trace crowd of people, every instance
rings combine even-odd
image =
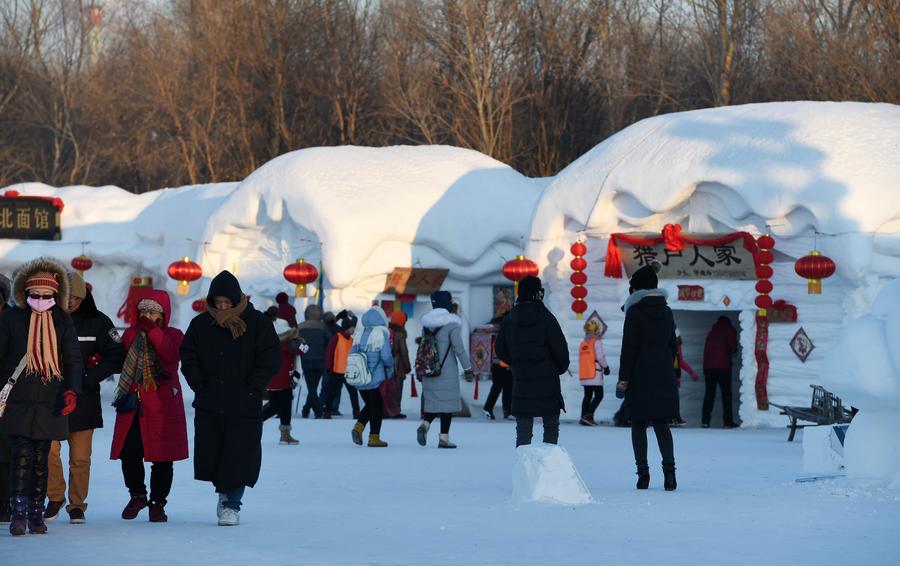
[[[147,507],[150,522],[167,522],[166,504],[174,479],[174,462],[189,458],[182,374],[194,395],[194,478],[214,486],[218,525],[238,526],[245,488],[256,485],[261,469],[263,421],[277,415],[281,445],[297,445],[291,426],[293,391],[302,379],[307,389],[302,416],[327,419],[339,414],[340,392],[349,390],[355,422],[349,434],[354,444],[383,449],[382,420],[404,417],[399,406],[405,381],[411,373],[422,383],[421,422],[416,430],[417,443],[425,447],[433,421],[439,421],[438,449],[456,449],[449,436],[454,415],[461,410],[460,373],[473,377],[462,333],[462,323],[449,292],[437,291],[431,297],[432,310],[420,319],[423,327],[413,365],[407,345],[406,314],[371,307],[358,319],[352,312],[324,313],[317,305],[306,307],[302,324],[283,293],[265,313],[254,308],[233,274],[223,270],[210,283],[206,310],[192,319],[184,333],[173,326],[170,296],[165,290],[147,290],[133,306],[135,323],[120,336],[111,319],[97,309],[89,284],[54,260],[42,258],[19,267],[12,280],[0,279],[0,475],[0,522],[8,522],[11,534],[47,533],[46,521],[55,519],[64,507],[72,523],[84,523],[90,480],[93,430],[103,426],[99,384],[118,375],[113,401],[116,416],[110,458],[120,460],[123,480],[129,496],[121,516],[133,520]],[[673,438],[669,426],[680,421],[677,386],[681,370],[694,373],[683,360],[674,320],[654,269],[648,266],[634,273],[627,302],[617,394],[628,408],[639,490],[650,486],[646,428],[653,427],[659,444],[666,491],[676,488]],[[516,418],[516,447],[531,444],[536,417],[542,420],[544,443],[558,443],[560,413],[566,409],[559,376],[569,370],[569,349],[558,321],[543,303],[544,290],[538,277],[522,279],[515,305],[498,320],[492,371],[494,382],[484,410],[489,419],[499,398],[504,417]],[[579,377],[584,389],[580,423],[595,426],[594,413],[603,398],[603,380],[610,374],[597,323],[588,321],[579,351]],[[709,395],[722,386],[726,423],[731,423],[724,355],[705,368]],[[723,319],[711,335],[709,348],[734,349],[734,332]],[[60,455],[60,442],[68,442],[68,486]],[[711,404],[704,403],[703,423],[708,423]],[[146,463],[150,464],[149,491],[146,480]]]

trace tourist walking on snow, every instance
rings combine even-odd
[[[311,411],[316,418],[321,418],[323,414],[323,408],[319,394],[319,386],[325,372],[325,353],[331,334],[322,319],[322,310],[316,305],[309,305],[304,312],[305,321],[298,326],[298,336],[308,345],[309,350],[301,359],[301,365],[305,382],[307,387],[307,397],[301,414],[306,419]]]
[[[720,316],[707,336],[704,349],[704,362],[705,393],[702,409],[702,426],[708,429],[710,425],[712,410],[714,406],[717,386],[721,390],[724,428],[735,428],[739,426],[734,420],[732,402],[732,361],[737,350],[737,334],[728,317]]]
[[[69,300],[69,285],[65,268],[53,259],[40,258],[22,266],[14,276],[13,291],[15,306],[5,310],[0,318],[0,435],[6,436],[11,448],[10,481],[10,533],[16,536],[29,532],[41,534],[48,531],[43,517],[48,477],[48,457],[52,440],[66,440],[68,433],[68,416],[75,410],[83,372],[76,329],[70,317],[64,309]]]
[[[219,526],[237,525],[245,487],[253,487],[258,479],[261,465],[262,405],[262,390],[281,366],[280,344],[271,319],[255,309],[241,290],[238,280],[229,271],[223,271],[212,280],[208,293],[208,311],[196,316],[189,325],[181,350],[182,370],[195,395],[194,403],[195,415],[194,464],[195,480],[212,482],[218,495],[217,513]]]
[[[103,426],[100,392],[100,383],[121,371],[125,356],[121,339],[111,320],[97,309],[92,293],[78,273],[70,272],[68,276],[70,287],[68,310],[76,328],[84,367],[82,389],[78,396],[76,409],[68,418],[69,435],[68,442],[69,463],[68,470],[68,503],[66,507],[71,523],[78,524],[85,522],[86,501],[89,489],[93,431]],[[49,457],[48,503],[44,518],[49,521],[55,519],[66,502],[66,480],[60,455],[61,443],[53,440]]]
[[[277,414],[279,418],[280,444],[287,445],[296,445],[300,442],[291,436],[291,418],[293,395],[292,391],[296,384],[292,378],[297,356],[302,355],[306,350],[306,346],[297,335],[297,329],[291,327],[289,321],[279,318],[273,323],[280,342],[281,361],[279,369],[266,386],[268,401],[262,408],[262,421],[267,420]]]
[[[650,481],[648,460],[647,427],[653,427],[662,457],[665,490],[670,491],[676,489],[675,465],[673,440],[669,424],[675,415],[677,398],[673,361],[676,355],[675,325],[672,313],[667,304],[665,291],[658,289],[657,265],[640,267],[630,279],[630,294],[624,306],[625,316],[619,373],[618,389],[624,391],[630,412],[633,450],[638,474],[637,489],[647,489]]]
[[[8,524],[10,521],[10,450],[8,442],[5,436],[0,435],[0,524]],[[10,297],[12,284],[8,277],[0,273],[0,316],[7,309]]]
[[[358,321],[355,316],[347,311],[341,311],[337,317],[339,328],[339,332],[331,337],[326,350],[325,358],[326,370],[329,374],[328,387],[322,400],[324,408],[323,415],[325,419],[331,419],[333,414],[331,409],[335,404],[336,399],[340,397],[341,389],[346,386],[351,402],[354,418],[359,418],[359,403],[357,389],[346,383],[344,376],[350,351],[353,345],[353,338]]]
[[[432,422],[438,418],[440,422],[440,431],[438,448],[451,449],[458,447],[448,439],[453,413],[461,411],[461,401],[459,369],[461,363],[468,381],[474,378],[469,357],[466,351],[461,334],[462,320],[458,315],[451,312],[453,307],[451,295],[448,291],[436,291],[431,296],[432,311],[422,317],[423,341],[429,334],[433,337],[438,364],[439,375],[432,377],[424,376],[422,383],[422,421],[417,430],[417,441],[422,446],[426,446],[428,433]]]
[[[568,345],[557,320],[543,304],[544,291],[539,278],[530,276],[520,281],[517,301],[509,316],[502,322],[497,345],[499,358],[511,367],[514,380],[513,388],[512,413],[516,418],[516,446],[529,445],[532,441],[534,418],[541,417],[543,422],[543,443],[557,444],[559,435],[559,423],[560,411],[565,409],[559,376],[567,371],[569,366]]]
[[[127,352],[114,397],[114,404],[117,413],[110,458],[121,460],[122,475],[131,498],[120,515],[126,520],[133,520],[143,508],[149,507],[149,522],[167,522],[165,508],[173,482],[174,462],[188,459],[188,445],[182,386],[178,375],[179,352],[184,336],[180,330],[170,326],[171,308],[168,292],[162,290],[150,290],[145,293],[137,305],[137,324],[125,331],[121,341]],[[151,462],[149,498],[145,480],[145,462]]]
[[[675,417],[672,422],[677,426],[683,426],[687,425],[687,421],[682,418],[680,411],[680,392],[682,372],[686,372],[690,376],[693,381],[697,381],[698,377],[696,373],[684,358],[682,348],[682,338],[679,330],[676,327],[676,343],[677,355],[675,361],[675,373],[676,385],[679,390],[679,396],[677,400]]]
[[[382,384],[381,391],[384,402],[384,414],[386,418],[399,419],[407,418],[401,411],[401,407],[404,383],[406,377],[411,370],[407,341],[408,336],[405,327],[407,316],[403,311],[397,310],[391,313],[389,328],[390,332],[391,348],[394,364],[393,375]]]
[[[601,339],[601,326],[597,320],[590,319],[584,324],[585,338],[579,346],[579,379],[584,391],[581,414],[580,424],[586,426],[597,426],[594,415],[604,396],[604,376],[609,375],[610,371],[603,349]]]
[[[484,415],[491,420],[496,420],[493,410],[497,400],[501,399],[503,418],[509,418],[511,414],[511,407],[513,378],[512,373],[508,365],[500,360],[497,354],[496,341],[497,339],[495,335],[492,341],[492,355],[491,376],[492,384],[483,409]],[[508,310],[490,321],[491,324],[499,326],[508,314]]]
[[[387,447],[387,443],[381,440],[380,435],[384,407],[380,387],[387,377],[393,375],[393,362],[387,316],[380,307],[372,307],[362,315],[363,331],[354,337],[351,353],[365,353],[367,369],[371,376],[371,382],[357,387],[365,403],[358,419],[352,430],[351,437],[355,444],[362,445],[362,434],[367,424],[371,427],[367,445],[371,447]]]

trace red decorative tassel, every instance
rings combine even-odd
[[[413,376],[410,378],[411,384],[411,397],[414,398],[418,397],[417,389],[416,386],[415,381],[416,383],[416,378],[417,377]]]
[[[622,278],[622,264],[619,250],[615,235],[611,235],[609,241],[607,251],[605,266],[605,276],[609,278]]]
[[[478,375],[476,374],[474,379],[475,383],[474,390],[474,400],[478,400],[479,396],[479,382],[480,380]]]
[[[666,224],[663,229],[662,232],[665,248],[670,251],[683,251],[686,246],[682,237],[682,228],[680,224]]]

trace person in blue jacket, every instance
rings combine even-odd
[[[351,353],[362,352],[366,354],[368,368],[372,378],[370,383],[356,387],[365,403],[357,421],[352,430],[352,439],[355,444],[362,445],[362,435],[367,424],[371,426],[367,446],[372,447],[387,447],[387,443],[381,440],[380,435],[383,413],[383,401],[380,391],[380,386],[388,376],[393,374],[393,358],[390,341],[390,333],[388,327],[388,319],[384,311],[378,307],[372,307],[362,315],[363,331],[355,334]]]

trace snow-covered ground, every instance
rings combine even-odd
[[[295,447],[277,445],[277,420],[265,423],[263,469],[258,487],[247,492],[239,528],[216,527],[212,486],[192,480],[191,460],[176,464],[167,524],[149,524],[145,510],[136,521],[126,522],[118,517],[128,498],[117,462],[107,460],[114,414],[106,414],[107,427],[97,432],[87,525],[69,525],[65,513],[50,525],[50,535],[13,538],[0,532],[0,556],[10,550],[30,563],[101,564],[561,564],[753,564],[895,564],[900,551],[900,493],[842,479],[801,484],[802,443],[787,443],[785,430],[675,430],[679,491],[664,493],[658,466],[653,464],[651,490],[635,491],[629,431],[610,427],[584,428],[566,419],[560,437],[593,495],[596,503],[575,508],[511,502],[512,467],[515,459],[513,422],[461,419],[454,423],[452,437],[461,447],[455,451],[436,449],[436,429],[427,448],[415,444],[415,420],[385,422],[382,435],[391,445],[386,449],[359,448],[350,442],[350,419],[323,421],[294,419],[294,433],[302,443]],[[659,460],[655,448],[651,448],[651,460]]]

